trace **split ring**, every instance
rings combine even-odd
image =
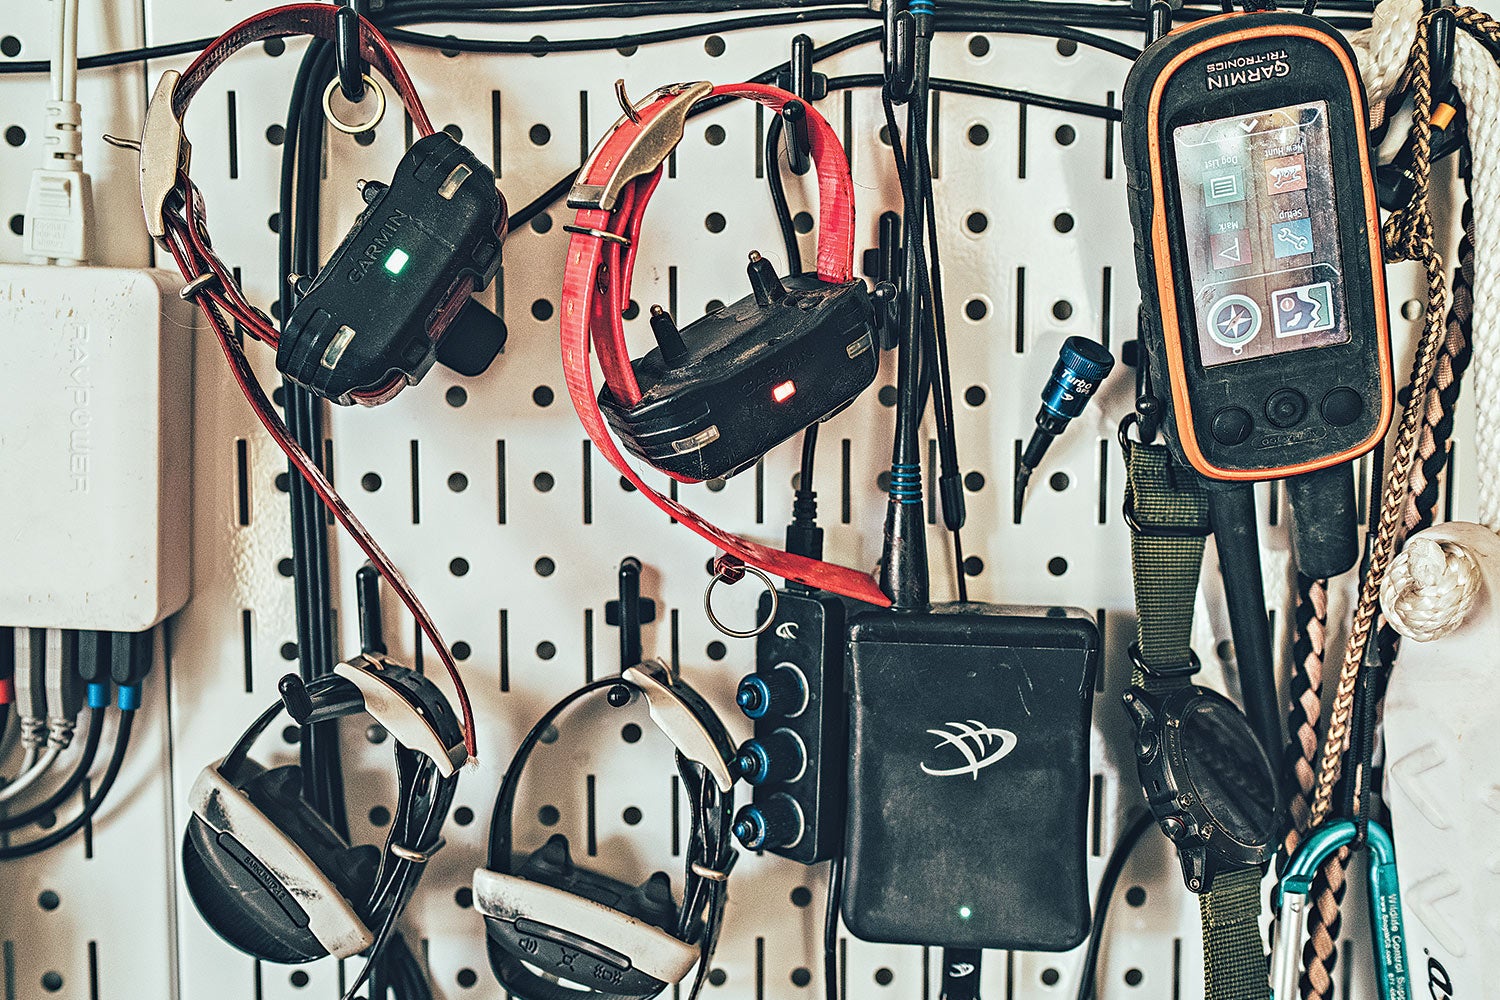
[[[716,585],[722,581],[732,585],[733,581],[721,570],[716,570],[708,585],[704,595],[704,611],[711,624],[722,633],[732,638],[753,638],[765,631],[775,621],[779,606],[779,596],[772,578],[762,570],[752,565],[742,564],[738,569],[755,576],[761,580],[772,598],[769,614],[753,628],[747,631],[735,630],[724,625],[717,617],[712,608],[711,597]]]
[[[334,93],[339,90],[340,82],[337,77],[331,80],[325,90],[322,103],[326,119],[336,129],[350,135],[356,135],[373,129],[383,118],[386,107],[386,100],[383,90],[376,81],[367,74],[363,74],[362,78],[366,86],[367,101],[373,93],[374,107],[373,113],[365,120],[351,123],[340,118],[333,108],[332,101]],[[366,102],[352,106],[357,108]]]

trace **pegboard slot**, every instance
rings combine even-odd
[[[941,150],[940,133],[942,118],[941,111],[942,93],[935,90],[930,93],[929,140],[929,171],[932,178],[937,179],[940,175],[940,160]]]
[[[1016,270],[1015,287],[1015,310],[1014,314],[1015,336],[1015,353],[1022,355],[1025,351],[1026,285],[1025,286],[1026,270],[1024,266],[1018,266]]]
[[[1112,304],[1113,280],[1112,267],[1105,265],[1102,269],[1100,311],[1101,319],[1100,323],[1101,343],[1107,349],[1111,346],[1112,324]]]
[[[251,609],[242,609],[241,614],[243,664],[244,676],[244,693],[253,693],[253,680],[254,676],[253,665],[254,636],[253,631],[253,613]]]
[[[231,90],[227,93],[227,146],[229,179],[238,179],[239,173],[239,159],[237,97],[235,91]]]
[[[589,857],[595,857],[597,853],[596,802],[596,776],[589,773],[586,777],[586,852]]]
[[[1027,149],[1028,117],[1028,105],[1023,102],[1018,102],[1018,179],[1027,179]]]
[[[0,957],[3,957],[3,972],[4,1000],[16,1000],[16,985],[15,980],[16,974],[14,948],[14,942],[6,939],[0,947]]]
[[[84,856],[86,860],[90,860],[94,857],[93,848],[93,831],[92,816],[85,820],[82,830],[83,838]],[[90,779],[86,777],[83,781],[80,794],[81,798],[81,807],[83,811],[87,812],[92,792],[92,784]]]
[[[851,456],[852,446],[850,438],[843,438],[841,442],[841,523],[847,525],[851,523]]]
[[[670,776],[671,788],[671,800],[670,804],[671,822],[671,851],[673,858],[681,855],[681,835],[680,778],[676,773]]]
[[[669,611],[670,662],[674,671],[680,670],[680,610],[675,608]]]
[[[236,461],[236,504],[238,524],[243,527],[250,525],[250,496],[247,439],[237,438],[235,443]]]
[[[580,163],[586,162],[592,148],[589,131],[589,96],[587,90],[580,90],[579,95],[579,122],[580,144]]]
[[[1099,644],[1098,661],[1101,665],[1095,672],[1095,689],[1097,693],[1102,693],[1105,689],[1106,671],[1102,665],[1109,662],[1107,658],[1110,651],[1109,643],[1108,614],[1106,608],[1097,608],[1095,617],[1099,638]]]
[[[765,523],[765,479],[764,456],[757,461],[755,468],[755,523],[759,525]]]
[[[509,622],[509,613],[507,609],[500,609],[498,614],[499,620],[499,648],[498,652],[499,670],[499,683],[501,693],[506,693],[510,691]]]
[[[594,663],[594,612],[592,608],[588,608],[583,611],[584,619],[584,662],[585,683],[591,683],[594,679],[595,674]]]
[[[1113,180],[1114,174],[1115,122],[1107,119],[1104,123],[1105,132],[1104,143],[1104,171],[1103,175],[1106,180]],[[1116,92],[1111,90],[1106,93],[1106,106],[1112,109],[1116,106]]]
[[[1012,460],[1011,477],[1012,483],[1018,473],[1022,463],[1024,445],[1020,439],[1015,439]],[[1023,497],[1013,497],[1012,504],[1012,524],[1021,525],[1023,505]]]
[[[506,441],[500,438],[496,443],[496,478],[497,500],[497,523],[503,525],[507,523],[507,510],[508,506],[507,485]],[[586,499],[586,509],[585,523],[588,523]]]
[[[592,442],[585,439],[582,443],[582,518],[583,524],[588,525],[593,523],[593,493],[592,470]]]
[[[1110,464],[1110,443],[1108,438],[1101,438],[1099,444],[1098,477],[1098,501],[1097,522],[1102,525],[1108,523],[1108,504],[1109,494],[1108,471]]]
[[[87,943],[87,963],[89,982],[89,1000],[100,1000],[100,987],[98,953],[98,946],[96,941],[90,939]]]
[[[1450,439],[1447,446],[1447,464],[1445,469],[1443,486],[1444,492],[1443,508],[1445,521],[1452,521],[1454,517],[1454,497],[1456,485],[1456,466],[1458,453],[1454,447],[1454,442]],[[1360,520],[1364,521],[1363,499],[1368,493],[1368,488],[1360,490]],[[1361,478],[1367,481],[1368,473],[1366,465],[1366,458],[1361,458]]]
[[[410,478],[411,500],[411,523],[418,526],[421,522],[420,467],[420,447],[418,439],[411,439],[410,444]]]
[[[1104,805],[1104,780],[1101,774],[1095,773],[1092,777],[1091,806],[1091,821],[1090,854],[1094,857],[1100,857],[1102,853],[1102,836]]]

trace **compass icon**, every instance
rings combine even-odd
[[[1207,328],[1210,336],[1214,342],[1237,353],[1256,336],[1261,326],[1262,320],[1260,308],[1254,300],[1244,295],[1232,294],[1219,299],[1210,309],[1207,316]]]

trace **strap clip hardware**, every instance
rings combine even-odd
[[[1187,661],[1173,665],[1148,665],[1144,660],[1138,642],[1131,642],[1128,648],[1128,654],[1133,667],[1139,670],[1148,677],[1163,679],[1185,677],[1190,677],[1199,672],[1201,664],[1197,654],[1190,649]]]
[[[1211,526],[1206,522],[1195,524],[1166,524],[1144,523],[1139,519],[1134,500],[1134,493],[1127,483],[1123,506],[1123,517],[1133,534],[1150,537],[1206,537],[1212,533]]]
[[[601,161],[610,145],[607,140],[599,143],[579,171],[566,201],[569,208],[613,211],[620,194],[627,184],[658,169],[682,139],[689,109],[713,91],[712,83],[700,81],[670,85],[658,89],[634,107],[635,115],[623,115],[609,134],[628,127],[635,132],[627,148],[614,159]],[[648,118],[639,113],[643,110],[670,97],[668,102]],[[596,177],[600,168],[609,171],[602,177]]]
[[[180,74],[175,70],[168,70],[161,76],[147,109],[140,146],[140,185],[141,201],[148,232],[156,240],[164,240],[168,232],[164,218],[167,204],[178,187],[179,172],[186,173],[190,164],[191,146],[185,136],[181,120],[174,109],[175,93]]]

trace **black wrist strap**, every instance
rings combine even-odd
[[[1208,495],[1191,474],[1175,475],[1167,447],[1134,442],[1122,437],[1127,467],[1125,512],[1132,531],[1132,572],[1137,611],[1137,643],[1133,651],[1132,684],[1160,695],[1189,685],[1198,665],[1190,646],[1193,613],[1209,522]],[[1207,892],[1199,895],[1205,962],[1205,1000],[1263,1000],[1268,994],[1268,966],[1259,928],[1261,868],[1255,867],[1216,874]]]

